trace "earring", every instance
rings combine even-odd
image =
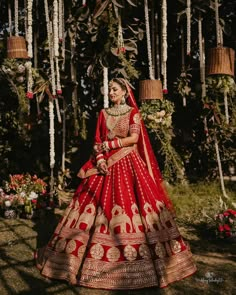
[[[126,102],[126,100],[124,96],[123,96],[121,100],[121,104],[125,104]]]

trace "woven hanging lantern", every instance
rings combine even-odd
[[[208,54],[206,72],[207,75],[220,74],[224,74],[234,76],[234,68],[235,52],[232,48],[224,47],[219,46],[219,47],[209,49]]]
[[[26,42],[23,36],[12,36],[7,38],[7,58],[18,58],[27,59],[28,57],[28,55],[26,47]]]
[[[151,99],[162,99],[163,97],[162,84],[161,80],[143,80],[139,82],[139,98],[140,100]]]

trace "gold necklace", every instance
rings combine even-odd
[[[108,135],[107,135],[109,139],[113,139],[115,137],[115,133],[113,131],[116,127],[118,123],[120,120],[120,116],[122,116],[126,114],[130,111],[131,107],[126,104],[121,104],[123,105],[116,105],[111,108],[105,110],[108,115],[107,121],[106,123],[107,127],[109,130]],[[114,118],[115,117],[117,118]]]
[[[118,105],[114,105],[113,107],[106,109],[105,110],[107,114],[113,116],[117,116],[124,115],[130,111],[131,107],[129,105],[125,104],[120,104]]]

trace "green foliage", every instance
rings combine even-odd
[[[158,146],[158,150],[164,159],[164,167],[163,174],[164,178],[170,182],[180,181],[183,182],[185,181],[185,175],[183,162],[178,154],[172,144],[172,139],[174,135],[173,131],[172,122],[172,115],[174,111],[174,107],[173,103],[166,99],[160,100],[155,99],[142,102],[140,109],[143,119],[148,130],[154,140],[153,147]]]

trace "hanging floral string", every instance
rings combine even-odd
[[[27,28],[28,20],[27,13],[25,13],[24,21],[25,35],[25,39],[28,40],[28,26]],[[27,0],[24,0],[24,6],[25,10],[24,8],[25,12],[27,10],[26,6],[27,8]]]
[[[202,35],[202,19],[199,15],[198,24],[198,36],[199,50],[200,74],[200,79],[202,87],[202,97],[203,99],[206,95],[206,89],[205,72],[205,60],[204,43],[204,39]]]
[[[33,0],[28,0],[27,5],[27,46],[28,44],[27,50],[28,56],[31,60],[33,57],[33,49],[32,45],[33,39],[33,32],[32,25],[33,21],[32,16]],[[30,61],[28,62],[27,63],[28,74],[27,87],[27,95],[26,93],[27,98],[32,99],[33,97],[33,85],[32,66],[32,62]]]
[[[49,127],[50,145],[50,149],[49,153],[50,157],[51,178],[50,179],[50,192],[53,192],[54,188],[54,179],[53,170],[55,163],[55,138],[54,117],[54,106],[53,97],[51,97],[50,93],[48,93],[49,99]],[[44,0],[44,4],[46,21],[47,34],[49,47],[49,51],[50,65],[51,70],[52,88],[52,89],[54,97],[56,93],[55,88],[56,90],[55,83],[54,63],[53,61],[53,52],[52,45],[53,47],[52,34],[52,25],[50,21],[49,14],[48,5],[48,1]]]
[[[187,0],[186,17],[187,15],[187,55],[190,55],[191,53],[191,0]]]
[[[104,108],[108,108],[109,106],[109,96],[108,81],[108,69],[107,67],[103,67],[103,81],[104,97]]]
[[[222,35],[219,19],[219,4],[218,0],[215,0],[215,12],[216,28],[216,38],[217,46],[219,46],[223,45]]]
[[[228,102],[227,89],[225,89],[224,92],[224,101],[225,111],[226,123],[229,124],[229,115],[228,106]]]
[[[14,10],[15,26],[15,36],[18,36],[19,34],[19,30],[18,25],[19,27],[18,23],[19,19],[18,15],[19,13],[18,4],[18,0],[15,0],[14,3]]]
[[[147,0],[144,0],[144,4],[145,20],[146,33],[147,43],[148,62],[149,66],[149,78],[152,80],[154,80],[153,65],[152,57],[151,42],[150,32],[149,19],[148,2]]]
[[[123,36],[123,32],[121,20],[121,16],[119,14],[118,21],[118,31],[117,46],[117,54],[124,53],[125,53],[126,50],[125,49],[124,41]]]
[[[163,93],[167,94],[168,93],[167,86],[167,45],[168,47],[167,42],[167,2],[166,0],[162,0],[162,67],[163,83]]]
[[[9,27],[9,35],[12,36],[12,16],[11,13],[12,15],[11,8],[11,4],[9,0],[8,5],[8,13]]]
[[[86,4],[86,0],[82,0],[82,4],[85,8]]]
[[[59,42],[61,43],[63,39],[64,31],[63,21],[64,17],[64,11],[63,7],[64,1],[60,0],[59,0],[58,5],[58,12],[59,18],[58,27],[59,25],[58,30],[59,34],[58,38],[59,36]]]

